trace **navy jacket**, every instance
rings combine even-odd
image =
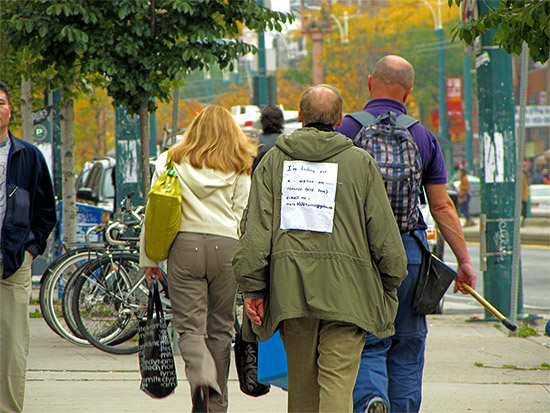
[[[47,244],[47,239],[56,223],[56,215],[55,196],[51,178],[45,159],[39,149],[33,145],[17,138],[10,133],[11,146],[8,158],[6,178],[6,187],[7,205],[0,240],[4,270],[3,279],[7,278],[17,271],[22,264],[26,249],[35,257],[43,253]]]

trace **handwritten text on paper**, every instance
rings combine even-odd
[[[302,161],[284,161],[282,183],[281,214],[281,229],[294,229],[332,233],[334,214],[336,186],[337,181],[338,163],[321,163]]]

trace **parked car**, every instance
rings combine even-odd
[[[531,216],[536,217],[550,217],[550,185],[540,184],[530,185],[530,204]]]
[[[113,170],[116,164],[116,160],[111,157],[106,157],[86,162],[76,181],[76,198],[77,202],[88,204],[100,207],[108,214],[112,214],[114,210],[115,196],[115,188],[113,176]]]
[[[115,211],[116,194],[115,183],[114,169],[116,165],[116,159],[109,156],[86,162],[82,170],[76,180],[76,201],[82,203],[101,207],[104,211],[107,218]],[[154,170],[154,159],[150,159],[150,173],[152,177]]]

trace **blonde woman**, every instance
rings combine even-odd
[[[231,264],[239,236],[239,225],[248,197],[253,156],[257,154],[257,145],[246,137],[227,110],[219,106],[209,105],[201,111],[188,128],[182,141],[171,147],[175,169],[179,176],[183,201],[180,231],[171,247],[167,262],[167,276],[175,327],[180,336],[178,343],[185,365],[185,373],[190,384],[194,412],[227,411],[228,404],[227,383],[229,370],[235,300],[237,287]],[[153,277],[162,278],[157,262],[148,258],[142,249],[140,256],[140,265],[145,268],[148,281]],[[167,153],[163,153],[157,159],[153,183],[164,170]]]

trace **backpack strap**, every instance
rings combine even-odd
[[[373,115],[368,112],[362,111],[358,111],[360,112],[355,112],[350,114],[346,114],[345,117],[349,117],[355,120],[356,121],[363,127],[374,123],[376,119]]]
[[[390,120],[395,119],[395,124],[396,126],[408,129],[419,121],[408,115],[402,115],[396,116],[395,112],[389,112],[385,115],[380,116],[376,119],[371,113],[364,111],[360,111],[349,114],[346,114],[345,117],[349,117],[353,119],[359,123],[362,127],[376,123],[378,123],[382,120],[390,117]]]
[[[398,116],[396,120],[396,125],[407,129],[411,127],[419,121],[408,115],[402,115]]]

